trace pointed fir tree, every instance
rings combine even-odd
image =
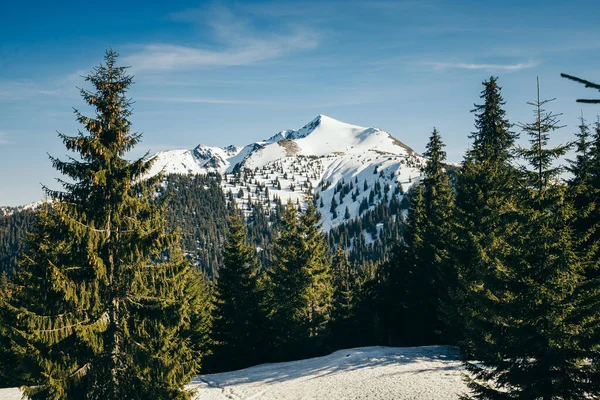
[[[578,293],[583,281],[583,264],[577,253],[570,222],[574,211],[565,194],[565,186],[556,181],[562,170],[552,165],[555,160],[566,153],[568,146],[547,147],[550,133],[559,128],[557,115],[544,111],[543,106],[549,101],[539,101],[539,84],[537,101],[528,104],[534,105],[535,122],[519,125],[530,137],[531,148],[518,150],[520,154],[527,162],[530,168],[524,168],[519,207],[512,212],[515,222],[506,242],[505,251],[497,258],[499,262],[483,276],[483,286],[479,300],[481,311],[476,316],[486,328],[485,335],[473,349],[476,362],[466,364],[472,378],[468,384],[474,394],[468,398],[487,399],[572,399],[593,398],[599,393],[592,393],[591,370],[589,360],[594,354],[585,339],[591,332],[588,322],[578,311],[579,298]]]
[[[404,237],[404,248],[396,249],[388,265],[392,285],[388,290],[392,297],[397,296],[396,304],[401,310],[397,313],[406,319],[400,324],[406,325],[410,324],[410,328],[403,327],[401,335],[395,327],[391,337],[400,336],[399,343],[411,345],[435,344],[450,341],[448,335],[442,308],[454,308],[450,301],[449,291],[456,281],[453,265],[450,260],[450,247],[452,240],[452,231],[453,197],[452,188],[444,168],[445,154],[442,141],[438,131],[434,129],[427,145],[427,150],[423,155],[428,159],[423,170],[425,177],[415,191],[412,205],[410,209]],[[393,309],[394,300],[388,300],[388,308]],[[396,314],[391,310],[390,315]]]
[[[15,387],[35,383],[30,379],[36,375],[37,369],[29,354],[22,348],[15,344],[11,336],[10,313],[10,303],[16,286],[8,280],[6,272],[0,275],[0,388]]]
[[[356,278],[355,273],[348,260],[346,253],[340,245],[336,251],[332,260],[331,275],[333,289],[331,319],[331,343],[338,348],[347,348],[356,344],[352,341],[355,339],[351,333],[357,327],[354,325],[355,317],[355,306]]]
[[[421,338],[428,316],[424,314],[429,304],[429,299],[418,294],[415,298],[412,286],[417,284],[420,290],[424,285],[420,281],[424,275],[420,270],[424,258],[425,248],[424,240],[425,236],[424,228],[426,219],[424,203],[424,190],[421,184],[414,186],[401,243],[396,243],[389,260],[382,265],[383,283],[380,289],[381,295],[381,323],[384,333],[387,339],[385,344],[407,346],[423,343]]]
[[[454,205],[453,190],[444,167],[446,155],[441,137],[438,131],[434,128],[427,145],[427,149],[424,155],[427,160],[423,172],[425,176],[422,183],[423,189],[423,206],[425,215],[423,241],[425,247],[419,269],[415,273],[422,276],[420,280],[423,285],[419,289],[414,285],[414,296],[425,296],[426,309],[422,311],[428,316],[428,322],[423,331],[423,340],[433,343],[446,343],[450,341],[448,324],[445,320],[443,310],[454,310],[456,305],[451,301],[450,293],[456,286],[456,272],[451,256],[451,245],[454,241],[452,221],[454,216]]]
[[[595,194],[592,184],[593,161],[592,154],[592,135],[590,131],[590,127],[581,114],[579,126],[579,130],[575,135],[577,139],[574,144],[575,146],[575,160],[569,160],[569,165],[567,169],[571,174],[571,178],[567,181],[569,189],[568,194],[574,207],[575,214],[572,221],[572,225],[579,239],[581,240],[584,248],[590,229],[590,216],[594,209],[596,201]]]
[[[269,313],[270,343],[276,350],[273,356],[278,360],[291,359],[309,356],[323,350],[321,347],[326,337],[331,310],[331,276],[327,243],[319,229],[319,217],[315,207],[310,202],[305,214],[300,217],[296,206],[289,200],[283,212],[279,234],[274,243],[273,254],[274,260],[268,272],[268,291],[267,308]]]
[[[455,327],[454,332],[461,332],[459,339],[463,353],[467,356],[473,343],[484,335],[476,326],[477,302],[482,282],[482,274],[495,267],[497,257],[502,252],[509,224],[507,215],[514,207],[518,173],[511,163],[514,157],[514,143],[518,135],[511,131],[511,125],[506,117],[502,95],[496,78],[492,77],[488,80],[483,82],[484,88],[480,95],[484,104],[476,105],[474,110],[476,131],[469,136],[473,141],[472,148],[466,153],[461,170],[457,177],[454,226],[455,241],[452,247],[452,257],[456,264],[458,280],[457,285],[452,294],[453,301],[456,305],[454,314],[446,309],[449,327]]]
[[[131,101],[125,96],[133,77],[126,75],[126,68],[116,66],[117,53],[106,51],[105,62],[85,78],[94,87],[92,91],[82,89],[81,94],[87,104],[95,109],[95,116],[88,117],[75,110],[76,117],[87,132],[75,136],[59,135],[67,149],[78,154],[79,159],[70,158],[66,161],[51,158],[54,167],[70,180],[61,181],[64,191],[46,190],[52,201],[39,212],[20,265],[16,291],[11,302],[13,340],[35,359],[39,373],[34,384],[24,392],[32,399],[181,399],[190,397],[183,387],[199,370],[202,345],[191,342],[202,335],[203,328],[191,324],[203,320],[204,305],[188,299],[202,299],[201,288],[178,247],[178,235],[166,232],[163,203],[152,199],[159,177],[143,181],[153,162],[143,158],[130,162],[124,156],[141,140],[141,134],[130,132]]]
[[[309,281],[308,290],[309,322],[309,329],[310,341],[314,347],[320,350],[329,332],[329,324],[331,316],[332,296],[333,292],[331,280],[331,259],[329,247],[321,230],[320,214],[312,202],[308,202],[308,207],[300,218],[300,230],[306,258],[305,267],[308,273]]]
[[[570,195],[574,201],[575,213],[573,220],[573,226],[577,233],[580,250],[587,259],[586,275],[591,279],[600,278],[600,233],[600,116],[593,126],[589,147],[585,147],[582,142],[582,136],[588,136],[583,121],[580,125],[580,130],[576,144],[576,159],[571,162],[570,172],[574,175],[569,181]]]
[[[263,294],[259,283],[258,264],[255,250],[247,243],[246,228],[239,211],[235,210],[229,218],[229,225],[226,243],[223,250],[223,264],[219,269],[219,275],[216,281],[214,300],[212,337],[213,349],[210,359],[210,371],[234,370],[246,367],[259,362],[262,350],[261,344],[264,340],[265,316],[263,309]]]

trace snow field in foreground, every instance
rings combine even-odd
[[[408,348],[369,347],[341,350],[327,356],[283,363],[265,364],[238,371],[198,376],[190,386],[198,389],[196,400],[246,399],[329,399],[333,400],[344,399],[410,400],[437,400],[456,399],[468,390],[462,379],[463,369],[455,349],[449,346],[429,346]]]
[[[459,394],[467,393],[467,388],[462,379],[463,369],[455,349],[449,346],[429,346],[406,348],[378,347],[366,347],[337,351],[327,356],[282,363],[264,364],[237,371],[197,376],[188,387],[196,390],[195,400],[306,399],[340,400],[345,399],[410,400],[456,400]],[[22,394],[16,389],[0,389],[0,400],[19,400]]]

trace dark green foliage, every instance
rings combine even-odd
[[[355,338],[351,333],[358,328],[355,323],[357,319],[355,315],[357,284],[357,273],[351,266],[345,252],[342,247],[338,247],[334,255],[332,262],[331,273],[333,290],[331,320],[331,336],[330,341],[334,347],[341,348],[353,347]]]
[[[468,356],[473,342],[480,339],[484,333],[476,326],[478,299],[481,295],[482,275],[488,270],[495,267],[498,258],[505,246],[505,235],[510,229],[506,214],[514,209],[518,174],[511,162],[514,157],[514,141],[518,136],[510,131],[510,125],[502,107],[504,103],[496,79],[492,77],[483,83],[484,89],[481,94],[484,104],[475,106],[475,124],[477,131],[472,134],[473,146],[467,153],[457,180],[456,193],[456,208],[454,221],[455,241],[452,251],[460,279],[452,295],[456,308],[444,310],[450,323],[461,335],[461,348],[464,354]]]
[[[167,223],[170,229],[180,229],[181,235],[181,246],[184,252],[196,267],[208,275],[211,279],[216,275],[218,267],[222,260],[221,254],[227,229],[227,216],[228,212],[225,197],[220,186],[220,175],[167,175],[160,193],[167,198]]]
[[[424,310],[430,310],[429,304],[436,301],[418,293],[415,298],[415,290],[421,290],[428,284],[422,279],[427,279],[426,273],[429,269],[421,266],[420,259],[424,252],[424,234],[423,229],[426,218],[424,204],[424,191],[422,185],[418,185],[413,190],[412,200],[401,243],[397,242],[388,261],[384,263],[382,267],[383,279],[378,289],[380,301],[381,317],[380,323],[389,345],[411,345],[423,343],[420,335],[424,330],[427,321],[436,315],[426,314]],[[428,337],[424,343],[428,343],[435,332],[427,332]],[[419,285],[413,289],[414,284]]]
[[[123,157],[140,141],[141,135],[130,131],[130,101],[125,94],[132,81],[125,68],[115,66],[117,53],[107,51],[104,64],[86,78],[95,91],[80,90],[87,104],[95,109],[95,117],[87,117],[75,110],[76,117],[88,133],[75,136],[60,135],[67,149],[78,154],[81,159],[69,158],[67,162],[51,157],[53,167],[71,179],[61,182],[65,191],[46,190],[53,201],[39,211],[20,264],[15,288],[8,307],[14,335],[10,338],[34,360],[40,373],[25,393],[33,399],[173,399],[190,397],[182,388],[199,370],[202,342],[192,343],[206,335],[206,327],[193,325],[206,323],[205,285],[198,285],[198,277],[189,267],[177,245],[178,235],[167,232],[164,216],[164,205],[150,200],[158,179],[140,181],[152,164],[144,158],[130,162]]]
[[[592,138],[590,127],[585,120],[582,115],[580,119],[579,130],[576,134],[575,149],[576,155],[574,160],[569,160],[569,165],[568,170],[572,175],[568,182],[569,191],[568,193],[575,210],[572,223],[578,238],[582,240],[585,248],[586,237],[590,231],[590,222],[589,218],[595,207],[595,192],[592,186],[593,177]]]
[[[590,88],[599,90],[600,92],[600,85],[577,77],[562,73],[561,72],[561,77],[563,77],[577,82],[585,85],[586,88]],[[596,104],[600,103],[600,99],[578,99],[577,102],[585,103]]]
[[[26,351],[18,346],[12,339],[10,321],[11,317],[8,305],[11,303],[13,294],[16,286],[9,280],[6,273],[0,274],[0,388],[20,386],[24,384],[33,384],[32,378],[38,370],[35,365],[31,357],[29,357]]]
[[[335,249],[340,245],[348,251],[348,259],[355,270],[367,262],[379,263],[387,259],[394,243],[400,239],[402,232],[402,224],[401,217],[402,209],[401,202],[409,203],[408,198],[411,194],[403,196],[392,196],[390,200],[378,203],[373,209],[367,211],[368,205],[365,198],[364,208],[366,212],[359,216],[351,219],[329,230],[326,234],[330,249]],[[371,242],[367,243],[366,235],[370,236]],[[380,229],[376,228],[379,223]]]
[[[34,212],[29,210],[15,210],[9,215],[0,215],[0,273],[6,273],[9,277],[13,277],[16,273],[17,269],[17,260],[19,252],[22,250],[22,245],[24,241],[27,228],[32,222]]]
[[[264,340],[266,318],[263,309],[263,293],[259,284],[258,265],[255,249],[247,243],[246,227],[239,212],[234,212],[230,217],[227,241],[223,249],[223,264],[219,269],[219,273],[216,283],[212,338],[213,350],[209,367],[210,372],[240,369],[254,364],[264,358],[263,351],[267,348],[262,344]]]
[[[425,176],[422,182],[415,190],[402,242],[398,244],[391,258],[385,265],[386,282],[383,286],[385,314],[384,320],[392,343],[406,345],[438,344],[449,340],[441,307],[452,307],[449,294],[456,281],[454,268],[450,258],[450,246],[452,242],[453,197],[452,188],[443,166],[445,154],[439,133],[435,128],[429,140],[425,154],[427,162],[423,170]]]
[[[547,148],[549,133],[559,128],[556,114],[545,112],[542,108],[546,101],[540,101],[538,87],[538,100],[531,103],[535,108],[535,122],[520,126],[530,137],[531,148],[518,151],[530,166],[523,173],[518,207],[507,213],[511,221],[491,266],[481,274],[482,286],[478,291],[476,312],[474,318],[482,336],[473,339],[472,356],[478,363],[466,363],[472,377],[468,386],[474,391],[471,398],[488,399],[574,399],[590,398],[590,366],[588,360],[592,353],[585,339],[592,331],[577,306],[585,298],[577,296],[583,280],[583,267],[570,226],[573,210],[565,195],[565,187],[555,181],[561,170],[551,165],[554,160],[566,153],[568,146]]]
[[[274,244],[273,253],[274,259],[268,273],[268,287],[267,308],[269,312],[269,320],[271,344],[275,349],[274,357],[279,360],[306,357],[323,351],[323,343],[328,333],[331,310],[331,301],[332,291],[329,252],[323,233],[319,229],[319,217],[314,206],[310,201],[307,211],[299,217],[297,209],[292,202],[288,202],[282,215],[282,224]]]

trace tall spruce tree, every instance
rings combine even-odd
[[[573,208],[566,197],[565,186],[556,181],[562,168],[553,166],[553,162],[567,152],[569,146],[547,147],[550,133],[559,128],[557,116],[542,109],[548,101],[539,101],[539,84],[537,100],[533,102],[535,122],[520,125],[523,131],[530,136],[531,148],[518,150],[530,168],[523,168],[522,189],[519,194],[519,206],[512,213],[515,223],[505,242],[506,246],[494,268],[484,273],[480,301],[483,312],[476,316],[486,327],[485,335],[473,349],[477,363],[468,363],[467,367],[473,378],[469,383],[475,399],[583,399],[591,395],[589,358],[593,355],[583,338],[589,327],[578,311],[578,291],[583,281],[583,265],[577,253],[570,222],[573,215]]]
[[[446,156],[439,132],[434,128],[424,155],[427,161],[423,171],[425,176],[423,180],[424,232],[423,242],[424,246],[423,261],[415,273],[421,276],[420,280],[422,285],[420,288],[414,287],[415,295],[425,296],[426,309],[422,311],[428,316],[426,326],[423,327],[423,340],[440,343],[448,343],[450,339],[442,309],[454,309],[450,296],[450,292],[456,285],[456,273],[452,262],[450,249],[453,232],[451,223],[454,212],[454,205],[453,190],[444,167]]]
[[[450,307],[449,289],[455,280],[452,265],[450,261],[450,246],[452,231],[451,220],[453,211],[453,191],[443,163],[446,157],[439,132],[434,128],[424,156],[428,159],[423,170],[424,178],[416,189],[409,215],[403,241],[394,251],[386,267],[388,283],[385,292],[388,325],[391,329],[389,342],[407,345],[419,345],[446,342],[450,340],[446,331],[442,307]],[[403,320],[394,322],[394,316]]]
[[[413,297],[414,292],[412,287],[422,276],[417,271],[423,263],[425,245],[424,240],[425,234],[424,230],[426,218],[424,203],[424,189],[420,183],[414,186],[402,240],[396,244],[388,261],[382,265],[383,283],[380,288],[381,304],[381,322],[388,345],[414,345],[421,342],[421,334],[425,325],[424,318],[424,311],[429,303],[429,299],[424,296]]]
[[[319,216],[314,205],[309,200],[306,212],[300,216],[294,204],[290,200],[283,211],[280,232],[275,241],[273,251],[274,260],[268,272],[268,306],[271,343],[276,350],[274,356],[278,359],[289,359],[309,356],[321,352],[328,332],[331,309],[332,290],[329,251],[323,234],[319,228]]]
[[[204,328],[192,324],[204,322],[202,316],[206,309],[197,279],[178,247],[178,236],[165,230],[164,205],[152,199],[159,177],[142,181],[153,163],[145,158],[129,162],[125,155],[141,140],[141,134],[131,132],[131,101],[125,96],[133,78],[126,74],[126,68],[116,66],[117,52],[106,51],[105,62],[85,78],[94,90],[80,90],[85,102],[96,111],[90,118],[75,110],[77,120],[87,132],[75,136],[59,135],[68,150],[75,152],[79,157],[71,157],[66,161],[51,157],[53,167],[68,177],[68,181],[60,180],[64,191],[46,190],[52,201],[39,212],[20,264],[16,287],[10,306],[15,342],[35,359],[39,372],[35,384],[27,388],[26,395],[33,399],[178,399],[190,397],[183,387],[199,369],[202,345],[191,341],[202,337]]]
[[[496,78],[492,77],[483,83],[484,88],[480,94],[484,104],[476,105],[474,110],[476,131],[469,136],[473,139],[472,148],[466,153],[461,170],[457,178],[454,227],[456,237],[452,249],[452,257],[456,264],[459,279],[451,297],[456,304],[455,312],[448,311],[447,315],[451,326],[456,327],[455,332],[460,332],[460,342],[463,353],[468,356],[472,346],[484,336],[485,326],[479,326],[477,315],[483,311],[478,309],[480,302],[483,275],[488,271],[494,269],[499,262],[498,258],[505,246],[505,235],[510,230],[507,214],[514,206],[518,174],[512,163],[514,156],[514,143],[518,135],[512,132],[510,124],[503,109],[504,101]]]
[[[590,216],[594,209],[596,202],[596,195],[592,183],[593,162],[592,153],[592,136],[589,125],[581,114],[579,126],[579,131],[575,134],[577,139],[575,142],[575,160],[569,160],[569,167],[566,168],[571,174],[571,178],[567,181],[569,189],[568,194],[573,204],[575,213],[572,220],[572,225],[575,230],[576,236],[581,242],[582,246],[582,251],[586,246],[587,241],[590,231]]]
[[[259,283],[259,267],[255,250],[248,244],[245,224],[239,211],[235,209],[229,219],[229,227],[226,243],[223,250],[223,264],[219,270],[219,275],[216,282],[215,301],[212,336],[213,348],[210,365],[211,372],[217,371],[238,369],[252,365],[261,361],[265,329],[265,314],[263,308],[263,293]]]
[[[331,271],[333,290],[331,320],[331,341],[334,347],[345,348],[353,346],[355,338],[351,333],[355,327],[354,323],[355,319],[355,307],[356,303],[355,299],[357,279],[355,272],[349,262],[346,253],[340,245],[333,256]]]

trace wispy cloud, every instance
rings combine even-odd
[[[208,25],[219,44],[219,49],[209,48],[205,46],[186,46],[164,43],[154,43],[143,45],[139,51],[125,58],[125,62],[132,66],[136,70],[169,70],[202,67],[237,66],[254,64],[259,62],[276,58],[297,51],[314,49],[319,44],[319,35],[315,31],[300,27],[296,28],[288,27],[284,33],[256,32],[251,28],[249,21],[238,18],[227,9],[222,7],[218,7],[208,12],[201,12],[193,10],[171,15],[171,18],[177,21],[193,23],[203,19],[204,25]]]
[[[221,99],[215,98],[193,97],[174,97],[152,96],[140,96],[136,97],[137,102],[138,101],[165,102],[168,103],[186,103],[190,104],[199,103],[231,105],[271,105],[274,103],[263,102],[250,100],[234,99]]]
[[[3,145],[11,144],[12,142],[8,139],[8,135],[6,133],[2,132],[0,132],[0,146]]]
[[[439,70],[446,69],[455,69],[478,70],[489,70],[512,71],[516,71],[535,67],[539,63],[530,61],[525,63],[507,64],[499,64],[477,63],[447,63],[441,62],[427,63],[430,65]]]
[[[20,80],[15,80],[13,81],[0,81],[0,100],[20,100],[38,96],[55,96],[60,94],[59,89],[50,89],[32,81]]]

